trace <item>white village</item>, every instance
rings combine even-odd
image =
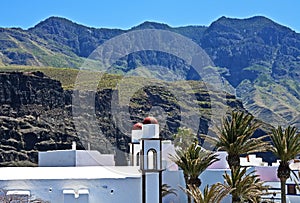
[[[162,140],[159,135],[159,125],[156,119],[152,117],[146,117],[143,123],[138,123],[133,126],[130,149],[131,158],[127,166],[115,166],[114,158],[114,154],[101,154],[97,151],[89,150],[76,150],[76,142],[73,143],[72,149],[68,150],[62,150],[39,152],[38,163],[38,167],[0,167],[0,185],[2,196],[9,197],[10,202],[24,202],[85,203],[187,203],[187,196],[184,191],[185,183],[183,172],[170,158],[170,154],[175,154],[175,148],[171,141],[167,140]],[[274,163],[270,166],[255,155],[249,155],[240,159],[241,166],[247,167],[247,173],[253,172],[260,177],[260,179],[270,186],[269,193],[262,197],[262,202],[280,202],[280,182],[275,173],[280,162]],[[211,185],[218,182],[224,182],[223,176],[225,172],[230,174],[230,170],[226,158],[228,153],[220,151],[216,153],[219,160],[210,165],[200,176],[202,183],[199,189],[203,191],[206,185]],[[300,202],[300,195],[296,188],[296,184],[291,178],[286,181],[287,202],[294,203]],[[175,191],[162,197],[162,185],[167,185]],[[300,163],[297,159],[290,163],[290,168],[295,171],[299,169]],[[222,203],[231,202],[231,196],[229,195],[222,200]]]

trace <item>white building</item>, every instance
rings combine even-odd
[[[263,197],[263,199],[268,200],[272,202],[279,203],[281,202],[281,188],[280,181],[277,177],[277,169],[279,165],[279,159],[276,163],[272,163],[272,166],[267,166],[269,165],[261,160],[263,159],[254,155],[250,155],[246,157],[241,157],[240,160],[241,166],[248,167],[248,172],[255,171],[255,174],[259,176],[261,180],[265,182],[265,184],[270,186],[269,190],[270,194]],[[220,160],[214,163],[205,171],[200,175],[202,182],[209,185],[213,184],[217,182],[223,182],[223,175],[226,171],[226,173],[230,174],[229,166],[226,160],[227,152],[215,152],[220,156],[218,156]],[[298,173],[300,169],[300,160],[295,160],[290,163],[290,168],[295,172],[291,174],[291,178],[287,180],[286,185],[287,199],[287,203],[300,203],[300,192],[296,188],[296,182],[295,184],[296,177],[293,175]],[[229,203],[232,201],[229,199],[225,199],[224,201]],[[203,190],[205,186],[203,183],[200,188]]]
[[[177,171],[177,166],[170,162],[167,154],[174,153],[174,147],[169,141],[161,142],[158,134],[159,130],[157,125],[151,124],[146,127],[144,132],[139,139],[144,147],[144,156],[141,156],[143,167],[132,164],[132,166],[114,166],[114,155],[103,155],[96,151],[90,151],[76,150],[76,146],[73,144],[72,150],[59,150],[39,153],[39,167],[6,167],[0,168],[0,196],[8,196],[22,202],[36,201],[43,200],[44,202],[65,203],[142,203],[145,195],[147,202],[154,203],[152,198],[158,198],[160,194],[160,189],[157,183],[163,184],[165,183],[177,190],[177,196],[172,194],[164,198],[162,202],[167,203],[180,203],[186,201],[186,196],[180,188],[185,186],[182,171]],[[153,152],[152,156],[148,156],[148,152]],[[144,190],[151,195],[144,194]],[[146,183],[142,180],[146,177]],[[137,147],[139,151],[143,148]],[[164,151],[164,154],[159,154]]]
[[[20,194],[24,195],[25,193],[30,195],[30,199],[40,199],[51,202],[58,203],[95,203],[120,202],[121,199],[124,202],[140,202],[140,196],[135,194],[140,190],[141,184],[138,168],[134,167],[119,167],[89,166],[84,167],[23,167],[25,168],[9,167],[0,169],[0,187],[5,189],[6,194],[13,193],[17,196]]]
[[[177,195],[171,194],[161,199],[163,203],[184,203],[188,201],[186,195],[180,187],[184,188],[185,184],[182,171],[169,159],[169,154],[175,154],[175,148],[170,141],[160,141],[158,134],[158,125],[154,125],[150,124],[147,128],[140,124],[134,127],[132,132],[131,157],[131,161],[130,166],[115,166],[113,155],[103,155],[96,151],[86,151],[76,150],[74,143],[72,150],[63,150],[44,152],[39,152],[39,167],[6,167],[0,168],[0,200],[5,196],[16,199],[20,202],[37,202],[70,203],[159,203],[159,198],[160,192],[159,184],[167,184],[176,190]],[[276,175],[277,166],[268,167],[262,160],[254,155],[251,155],[245,158],[241,158],[241,165],[249,167],[249,171],[255,170],[262,180],[266,181],[266,184],[271,186],[271,191],[275,193],[265,197],[276,202],[280,202],[280,183]],[[220,160],[214,163],[205,171],[200,176],[202,183],[200,189],[218,182],[224,182],[223,173],[230,173],[229,167],[226,158],[227,154],[224,152],[216,152],[219,156]],[[293,180],[287,180],[287,186],[288,202],[293,203],[300,202],[300,194],[295,188],[295,184]],[[291,164],[292,170],[298,170],[300,165],[297,161]],[[230,195],[221,202],[224,203],[231,202]],[[145,192],[152,195],[144,194]]]

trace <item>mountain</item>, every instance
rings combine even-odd
[[[300,111],[300,44],[300,35],[288,28],[280,25],[264,17],[255,17],[243,20],[237,19],[230,19],[223,17],[212,24],[205,32],[202,39],[201,45],[213,60],[216,66],[221,67],[225,69],[223,75],[236,90],[237,96],[241,98],[246,108],[252,113],[261,119],[274,125],[281,125],[292,124],[300,127],[299,113]]]
[[[69,47],[61,45],[56,42],[50,42],[28,32],[20,29],[2,29],[1,27],[0,32],[1,47],[0,60],[0,64],[5,65],[31,65],[44,66],[67,67],[75,67],[82,63],[83,59],[74,54]]]
[[[257,16],[245,19],[237,19],[221,17],[209,26],[196,26],[174,27],[165,24],[153,22],[145,22],[128,30],[97,28],[83,26],[66,19],[57,17],[51,17],[41,22],[34,27],[27,30],[16,28],[0,28],[0,65],[28,65],[78,68],[92,52],[97,47],[106,41],[121,34],[140,29],[158,29],[171,31],[186,36],[202,47],[210,57],[215,65],[216,70],[229,82],[233,91],[242,101],[246,109],[258,118],[275,126],[291,124],[300,127],[300,34],[263,16]],[[166,67],[173,72],[177,79],[201,79],[193,74],[192,68],[183,61],[171,55],[164,53],[154,53],[150,51],[131,54],[117,62],[114,73],[127,73],[140,66],[158,65]],[[154,71],[153,76],[157,77],[162,74]],[[144,71],[142,75],[151,74]]]
[[[128,158],[130,137],[132,127],[135,123],[140,122],[151,113],[160,121],[161,136],[166,139],[170,139],[180,126],[187,126],[201,133],[207,134],[209,130],[209,123],[212,122],[211,115],[211,98],[221,101],[225,99],[225,107],[228,111],[237,110],[245,111],[241,102],[232,95],[221,92],[208,91],[206,85],[202,82],[196,81],[167,83],[159,80],[133,77],[127,79],[127,84],[135,84],[146,80],[149,85],[135,92],[132,96],[129,104],[120,102],[117,106],[113,105],[120,99],[114,97],[115,90],[113,85],[105,85],[96,92],[90,91],[64,90],[59,81],[50,78],[39,71],[29,72],[10,72],[0,73],[0,147],[0,165],[34,165],[38,162],[37,151],[71,149],[72,141],[77,141],[77,149],[95,149],[103,153],[116,153],[116,164],[121,165],[127,164],[126,158]],[[178,93],[183,94],[185,101],[178,101],[174,94],[170,91],[171,87]],[[121,80],[122,78],[115,75],[107,76],[106,82],[109,83],[113,80]],[[63,69],[56,74],[60,77],[69,73],[69,69]],[[91,96],[95,102],[95,109],[86,103]],[[183,91],[186,84],[193,88],[189,92]],[[73,98],[86,98],[75,104]],[[257,131],[257,136],[267,133],[263,130]],[[73,112],[77,109],[81,109],[80,115]],[[270,157],[266,156],[265,160],[270,161]],[[121,117],[123,122],[118,124],[117,120],[121,121]],[[130,110],[130,116],[125,115]],[[197,105],[193,107],[191,101]],[[270,127],[265,124],[267,130]],[[113,110],[118,111],[116,115]]]
[[[87,57],[101,44],[105,41],[111,38],[126,32],[118,29],[99,29],[91,28],[74,23],[67,19],[54,17],[51,17],[38,24],[33,28],[29,29],[28,32],[37,36],[40,38],[45,40],[54,46],[58,45],[67,47],[71,52],[76,54],[79,57]]]

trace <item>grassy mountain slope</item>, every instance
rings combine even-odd
[[[56,42],[53,42],[53,45],[49,45],[49,41],[48,41],[21,29],[1,29],[0,31],[1,51],[0,58],[2,65],[34,65],[43,66],[66,67],[78,67],[84,60],[75,54],[66,46],[64,46]]]
[[[236,89],[237,95],[241,98],[246,108],[252,113],[261,119],[274,125],[282,125],[293,124],[300,127],[299,117],[300,95],[300,35],[288,28],[275,23],[264,17],[255,17],[243,20],[239,19],[229,19],[224,17],[213,23],[205,32],[202,43],[203,46],[211,56],[217,66],[224,67],[228,71],[223,75]]]
[[[269,19],[261,16],[258,16],[246,19],[235,19],[223,17],[212,23],[209,27],[199,26],[190,26],[174,28],[165,24],[150,22],[143,23],[128,30],[96,28],[92,28],[77,24],[64,18],[52,17],[41,22],[29,30],[0,28],[0,65],[28,65],[78,68],[94,49],[106,41],[120,34],[139,29],[159,29],[172,31],[190,38],[204,49],[210,57],[221,74],[236,91],[237,96],[241,99],[248,110],[261,119],[276,125],[294,124],[300,127],[299,115],[300,97],[300,35],[289,28],[276,23]],[[151,75],[148,70],[138,68],[143,66],[158,65],[167,67],[176,79],[201,79],[193,76],[191,68],[181,60],[165,53],[156,53],[150,52],[134,53],[121,59],[112,73],[128,74],[137,69],[136,73],[143,76],[147,75],[158,77],[163,73],[157,72]]]
[[[120,75],[105,74],[102,78],[96,78],[99,82],[97,93],[85,89],[80,96],[77,90],[73,91],[74,84],[79,70],[68,68],[58,68],[30,66],[12,66],[8,67],[0,67],[0,125],[0,165],[29,165],[37,163],[37,151],[64,149],[71,147],[72,141],[77,141],[79,150],[85,148],[90,144],[91,149],[96,149],[103,153],[116,153],[117,164],[125,164],[128,151],[128,144],[132,127],[137,122],[141,122],[146,116],[153,115],[160,121],[160,134],[163,138],[170,139],[180,126],[190,127],[195,133],[212,133],[216,131],[215,118],[220,119],[220,114],[215,115],[212,105],[217,106],[217,110],[224,109],[224,114],[236,109],[245,111],[241,102],[232,95],[222,92],[211,91],[207,89],[207,85],[200,81],[176,81],[168,82],[151,78],[145,78],[134,76],[124,78]],[[91,111],[91,106],[86,104],[91,96],[95,101],[95,109]],[[78,103],[73,103],[74,98],[87,98]],[[129,102],[123,98],[122,94],[131,95]],[[140,83],[144,85],[131,93],[132,87],[139,87]],[[74,113],[74,109],[82,109],[80,114]],[[116,92],[118,97],[112,97]],[[117,88],[117,84],[121,84],[121,87]]]

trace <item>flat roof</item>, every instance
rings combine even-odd
[[[24,190],[10,190],[8,191],[7,191],[6,195],[19,195],[30,196],[30,191]]]
[[[0,180],[34,180],[69,179],[115,179],[136,178],[140,178],[141,174],[139,171],[139,167],[131,166],[84,166],[80,167],[0,167]]]

